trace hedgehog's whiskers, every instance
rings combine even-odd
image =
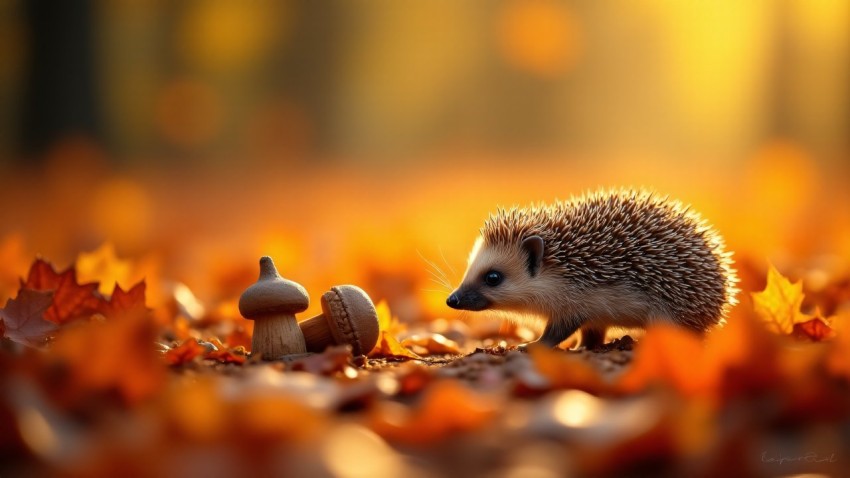
[[[453,278],[457,278],[457,273],[446,258],[444,253],[443,252],[441,247],[438,249],[443,260],[443,261],[449,270],[452,274]]]
[[[437,264],[432,261],[428,260],[421,252],[417,250],[417,253],[421,259],[425,262],[428,267],[425,268],[433,278],[432,280],[443,287],[450,292],[452,289],[450,282],[446,274]]]

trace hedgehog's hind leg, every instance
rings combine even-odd
[[[592,327],[587,326],[582,328],[581,329],[581,339],[580,346],[588,350],[596,349],[604,345],[606,336],[606,328]]]

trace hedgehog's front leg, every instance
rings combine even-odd
[[[579,321],[560,318],[556,317],[552,317],[548,321],[541,336],[535,341],[528,344],[539,343],[551,348],[555,348],[579,329]]]
[[[584,326],[581,329],[582,338],[581,336],[580,346],[588,350],[594,350],[604,345],[606,336],[606,328]]]

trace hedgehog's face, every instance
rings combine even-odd
[[[461,285],[447,298],[447,305],[456,309],[478,311],[489,309],[527,312],[536,300],[543,255],[543,240],[538,236],[532,236],[515,245],[487,245],[480,237],[477,241],[470,255],[468,267]]]

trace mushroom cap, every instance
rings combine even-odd
[[[263,315],[279,313],[286,314],[294,314],[306,310],[309,305],[309,297],[304,287],[299,284],[281,277],[275,267],[271,257],[265,256],[260,259],[260,273],[258,281],[247,289],[241,296],[239,302],[240,313],[247,319],[254,319]]]
[[[377,342],[379,334],[379,328],[377,315],[374,304],[366,293],[357,286],[349,285],[342,285],[333,287],[320,298],[324,314],[336,343],[341,344],[350,344],[354,355],[364,355],[370,352]]]

